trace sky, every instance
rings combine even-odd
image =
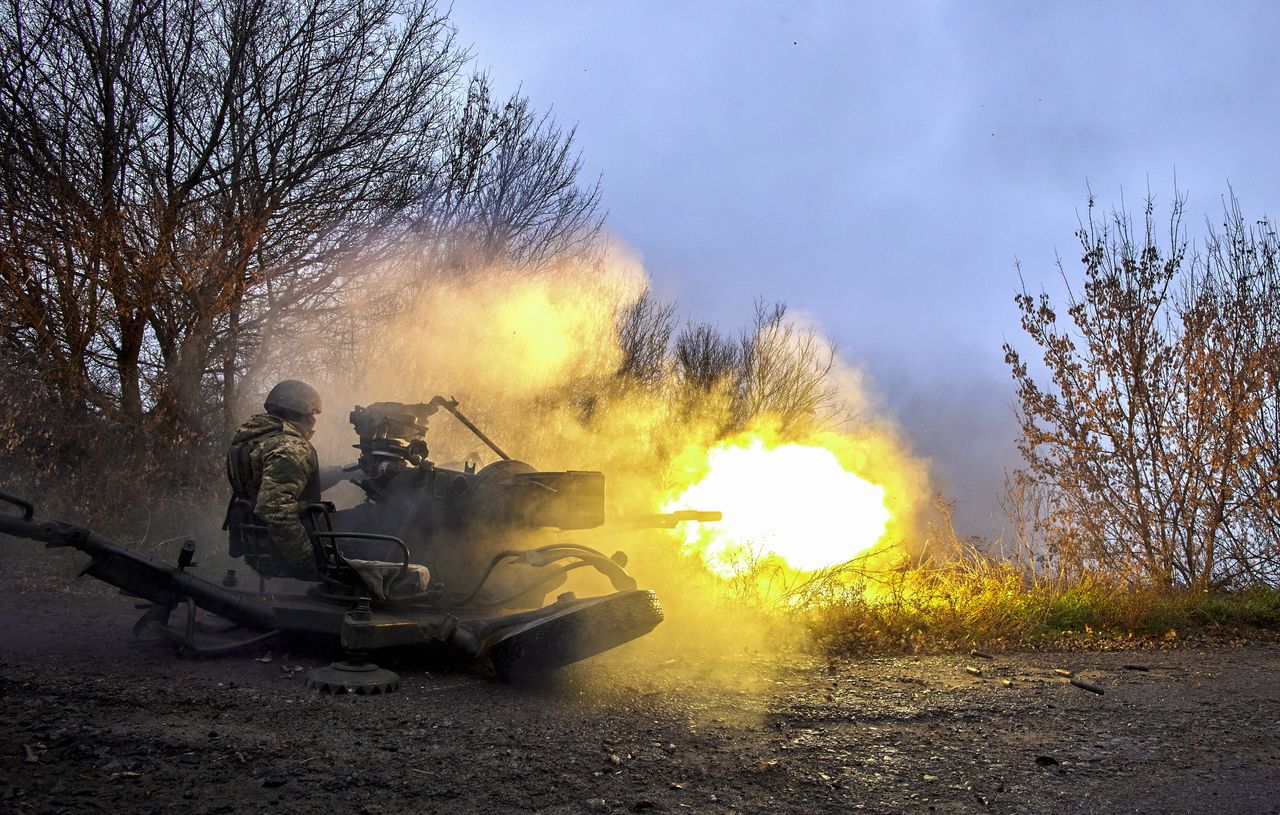
[[[748,323],[756,298],[782,302],[819,325],[847,361],[864,368],[919,453],[932,459],[939,485],[954,502],[961,534],[999,535],[1002,473],[1017,466],[1012,384],[1001,345],[1008,340],[1027,353],[1012,298],[1021,273],[1029,289],[1061,293],[1056,259],[1075,274],[1080,254],[1073,236],[1091,190],[1101,208],[1140,211],[1149,191],[1165,213],[1176,190],[1186,197],[1188,237],[1194,240],[1222,218],[1223,197],[1233,190],[1247,218],[1280,215],[1280,83],[1276,83],[1280,4],[1272,2],[793,2],[534,0],[454,0],[451,16],[460,38],[502,91],[520,90],[563,125],[574,126],[587,177],[600,177],[608,230],[640,256],[658,294],[677,302],[682,320],[710,321],[732,332]]]

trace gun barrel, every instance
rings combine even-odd
[[[682,510],[669,514],[678,522],[717,522],[723,520],[723,513],[719,511]]]
[[[674,528],[678,523],[689,522],[716,522],[722,520],[723,514],[719,511],[680,510],[672,513],[658,513],[623,515],[612,517],[606,523],[606,527],[626,529],[664,528]]]

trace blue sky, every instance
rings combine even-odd
[[[659,294],[678,301],[682,316],[735,330],[749,319],[754,299],[780,300],[819,323],[847,360],[865,366],[920,453],[934,460],[941,483],[957,501],[962,532],[999,532],[997,492],[1004,468],[1016,466],[1011,386],[1000,345],[1009,338],[1025,350],[1012,301],[1018,260],[1029,286],[1057,291],[1056,254],[1070,266],[1078,254],[1073,234],[1090,188],[1103,208],[1140,208],[1148,188],[1166,208],[1176,185],[1188,198],[1188,236],[1203,235],[1206,217],[1217,223],[1229,184],[1251,218],[1280,213],[1280,94],[1276,80],[1280,4],[1163,2],[596,2],[533,0],[455,0],[452,16],[460,37],[502,90],[522,90],[564,125],[575,125],[587,173],[601,176],[610,230],[640,254]]]

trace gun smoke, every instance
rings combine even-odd
[[[744,417],[741,378],[695,383],[683,376],[671,354],[669,337],[659,332],[660,358],[644,378],[628,373],[621,320],[649,295],[647,277],[637,261],[614,248],[601,262],[567,262],[539,270],[504,266],[413,277],[411,261],[385,270],[379,297],[346,304],[345,317],[354,330],[351,355],[330,357],[315,379],[328,405],[314,441],[325,463],[351,461],[352,432],[345,415],[350,406],[378,401],[425,402],[438,394],[458,399],[464,411],[510,454],[542,470],[603,470],[609,514],[643,514],[678,508],[672,502],[708,473],[713,449],[798,445],[826,451],[839,476],[860,478],[883,497],[883,520],[873,540],[849,541],[851,508],[824,490],[823,473],[772,465],[744,475],[757,488],[750,501],[779,500],[772,513],[798,522],[796,531],[833,549],[832,566],[856,559],[861,569],[898,565],[918,552],[931,492],[927,466],[880,410],[865,372],[840,360],[816,328],[790,315],[766,328],[772,333],[757,353],[751,386],[761,391],[786,370],[810,370],[827,390],[817,415],[780,415],[767,404]],[[794,589],[811,577],[770,554],[767,541],[735,541],[749,561],[725,570],[703,556],[726,547],[716,524],[695,529],[637,531],[605,538],[592,532],[566,533],[605,550],[622,549],[630,555],[630,570],[644,586],[657,590],[668,609],[668,620],[654,636],[655,642],[696,641],[705,650],[779,645],[767,608],[795,598]],[[495,455],[443,413],[433,418],[427,437],[432,461],[449,466],[490,464]],[[784,485],[824,498],[816,511],[783,504]],[[337,493],[339,501],[359,501],[358,489]],[[387,278],[397,279],[396,298],[385,297]],[[856,581],[836,580],[845,590],[857,591]],[[731,506],[690,507],[732,513]]]

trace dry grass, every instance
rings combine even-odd
[[[940,565],[928,565],[842,582],[839,589],[830,588],[794,603],[790,612],[802,618],[818,647],[832,653],[945,651],[970,648],[1109,647],[1124,643],[1168,643],[1191,637],[1246,634],[1280,629],[1280,590],[1262,587],[1227,593],[1214,593],[1127,586],[1099,576],[1067,581],[1036,580],[1011,564],[987,561],[959,560]]]

